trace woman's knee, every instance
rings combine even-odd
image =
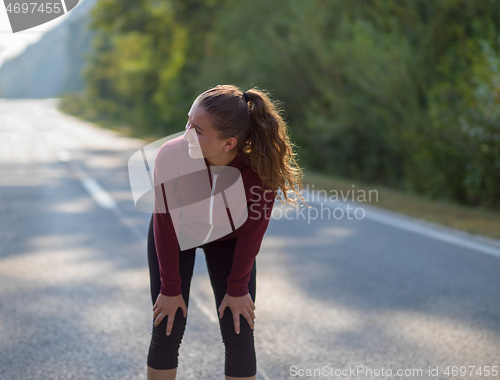
[[[241,328],[240,334],[236,334],[233,326],[233,330],[227,330],[225,334],[223,334],[223,340],[225,348],[225,375],[232,377],[253,377],[256,373],[256,356],[254,342],[253,332],[245,320],[249,330]]]
[[[254,336],[253,331],[244,317],[240,315],[240,332],[238,335],[235,331],[234,323],[232,313],[228,308],[220,322],[221,333],[224,344],[241,345],[248,345],[253,346],[254,342]]]
[[[152,368],[160,370],[161,369],[171,369],[177,367],[180,344],[181,344],[187,320],[184,317],[181,309],[178,309],[174,321],[173,327],[170,335],[166,336],[166,329],[168,317],[164,318],[160,324],[152,327],[152,333],[148,356],[148,365]]]

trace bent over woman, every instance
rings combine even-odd
[[[152,336],[147,360],[149,380],[176,379],[179,349],[187,321],[187,309],[196,248],[203,249],[215,298],[222,338],[225,348],[225,379],[255,379],[257,369],[253,333],[254,329],[256,286],[256,258],[269,223],[274,203],[281,193],[286,202],[296,206],[297,198],[289,198],[289,191],[294,192],[304,201],[300,193],[302,171],[297,165],[287,126],[277,106],[264,91],[254,88],[244,92],[232,85],[223,85],[207,90],[196,98],[190,110],[184,135],[166,142],[158,151],[154,166],[155,208],[151,220],[148,237],[148,252],[153,310]]]

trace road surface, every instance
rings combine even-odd
[[[486,379],[500,379],[500,367],[500,245],[493,241],[477,239],[354,202],[348,218],[347,203],[315,200],[309,204],[324,215],[316,217],[312,209],[302,214],[277,202],[257,262],[256,328],[255,333],[259,379]],[[56,111],[56,99],[41,100],[0,100],[0,379],[62,379],[145,379],[146,358],[151,330],[152,316],[146,250],[147,231],[151,215],[135,210],[127,170],[128,158],[147,142],[126,137]],[[224,353],[215,306],[202,251],[198,249],[186,331],[180,351],[178,379],[223,379]],[[325,210],[337,209],[335,218]]]

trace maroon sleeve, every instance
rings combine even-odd
[[[236,230],[238,233],[231,272],[227,279],[228,286],[227,290],[227,294],[234,297],[244,296],[249,292],[248,285],[254,261],[260,249],[264,235],[268,227],[275,199],[271,191],[265,186],[262,191],[255,191],[253,197],[247,205],[248,209],[248,219]],[[265,193],[266,189],[270,192]]]
[[[172,220],[169,212],[167,200],[168,198],[171,207],[176,204],[175,189],[175,180],[164,180],[169,177],[167,163],[161,158],[165,155],[160,154],[161,149],[155,160],[154,177],[155,192],[154,194],[155,202],[153,218],[153,224],[155,245],[159,263],[161,283],[160,293],[167,296],[174,296],[182,294],[181,285],[182,281],[180,276],[179,261],[179,245]]]

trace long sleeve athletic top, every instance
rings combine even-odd
[[[174,296],[181,294],[181,280],[179,268],[179,257],[182,253],[172,216],[176,222],[179,214],[181,223],[188,223],[187,233],[205,228],[203,236],[208,229],[207,240],[211,234],[222,237],[211,241],[223,241],[237,237],[231,272],[227,279],[227,294],[236,297],[242,296],[248,293],[248,284],[254,260],[260,249],[263,238],[268,226],[275,199],[271,190],[263,184],[257,173],[243,160],[240,152],[228,166],[236,169],[224,170],[218,174],[212,172],[206,159],[198,159],[198,170],[190,170],[182,172],[182,163],[193,162],[189,156],[187,142],[181,136],[162,145],[156,156],[154,170],[155,200],[155,209],[153,217],[154,238],[159,262],[161,283],[160,294]],[[244,191],[240,198],[241,202],[230,210],[223,190],[228,189],[225,193],[231,193],[228,185],[236,183],[235,173],[241,175]],[[221,212],[217,214],[213,211],[214,195],[222,192],[224,202],[221,207],[227,212],[225,218],[231,222],[225,235],[222,229],[213,228],[223,216]],[[196,213],[201,207],[208,216],[210,223],[202,223],[196,219]],[[243,213],[233,209],[240,207],[244,209],[246,205],[247,220],[237,217]],[[200,202],[210,198],[210,210],[205,209],[208,202]],[[177,224],[177,232],[182,229]]]

